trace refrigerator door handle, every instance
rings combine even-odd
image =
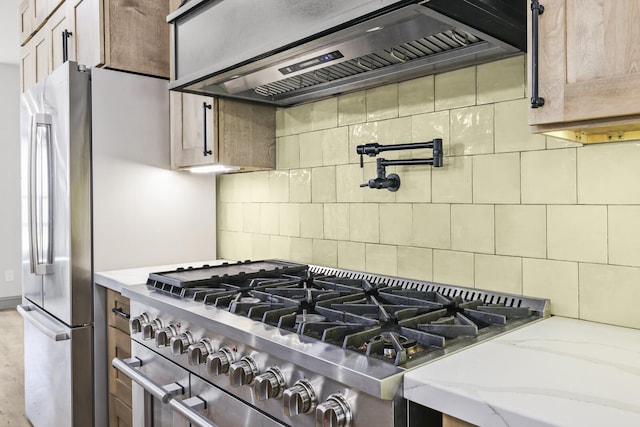
[[[54,341],[63,341],[71,339],[69,335],[65,330],[53,330],[47,325],[38,319],[39,314],[33,310],[31,307],[23,305],[18,305],[17,310],[22,317],[27,321],[28,321],[47,336]]]
[[[31,272],[37,275],[45,275],[53,273],[53,175],[52,128],[52,118],[50,114],[37,114],[32,117],[32,123],[30,139],[29,164],[29,245]]]

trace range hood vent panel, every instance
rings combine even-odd
[[[219,19],[217,7],[234,2],[201,0],[180,9],[168,18],[174,27],[173,36],[175,74],[170,89],[256,101],[281,106],[286,106],[312,101],[337,94],[426,75],[489,61],[519,53],[519,49],[427,7],[428,3],[420,4],[405,4],[417,2],[395,2],[395,8],[387,2],[372,1],[362,2],[347,12],[340,10],[338,16],[323,17],[320,22],[346,22],[301,42],[294,39],[286,46],[257,56],[255,50],[237,52],[239,42],[226,41],[219,43],[193,39],[194,25],[199,21],[201,26],[206,17]],[[386,9],[371,10],[366,17],[354,15],[362,12],[364,6],[379,6],[386,2]],[[220,57],[206,60],[207,45]],[[194,65],[186,59],[198,56],[199,65]],[[279,22],[290,21],[292,17],[278,16]],[[253,57],[240,63],[242,55]],[[312,2],[298,1],[298,5]]]

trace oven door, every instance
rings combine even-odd
[[[264,414],[253,407],[194,375],[183,368],[132,340],[132,359],[124,360],[117,358],[113,360],[113,365],[133,380],[132,389],[133,394],[132,399],[133,427],[186,427],[190,426],[207,427],[285,427],[286,425]]]

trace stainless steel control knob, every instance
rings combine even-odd
[[[144,324],[142,326],[143,340],[149,340],[155,338],[155,332],[159,329],[163,328],[163,322],[158,318],[155,319]]]
[[[163,328],[157,330],[155,334],[156,347],[160,348],[168,346],[170,343],[170,339],[178,335],[178,330],[176,326],[172,324],[170,324]]]
[[[190,345],[194,343],[194,340],[192,335],[189,331],[185,331],[178,335],[171,338],[170,343],[172,353],[174,356],[178,356],[184,353]]]
[[[277,398],[281,396],[285,386],[285,379],[283,374],[278,367],[272,367],[262,374],[257,376],[254,381],[254,389],[255,395],[258,401],[264,401],[273,398]]]
[[[142,313],[141,315],[131,318],[129,322],[130,326],[130,333],[133,334],[137,333],[142,332],[142,325],[148,323],[149,321],[148,315],[146,313]]]
[[[311,384],[308,380],[302,379],[296,382],[293,386],[283,391],[283,396],[284,414],[289,417],[292,417],[297,415],[310,413],[314,410],[317,401],[315,392]]]
[[[254,360],[249,356],[245,356],[239,361],[230,365],[229,369],[230,385],[234,387],[238,387],[242,385],[248,385],[252,383],[255,376],[258,372],[257,366]]]
[[[333,394],[328,397],[326,401],[316,407],[316,427],[350,427],[353,418],[350,406],[346,399],[340,394]]]
[[[213,350],[211,342],[208,338],[203,338],[197,343],[193,344],[188,347],[187,352],[187,360],[190,365],[195,366],[201,364],[205,362],[207,357]]]
[[[207,357],[206,362],[207,371],[209,375],[214,376],[220,375],[228,373],[230,365],[234,360],[233,352],[227,347],[221,347],[219,350],[211,354]]]

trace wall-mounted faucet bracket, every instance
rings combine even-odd
[[[402,165],[406,166],[417,165],[431,165],[434,167],[442,167],[443,163],[443,158],[442,139],[438,139],[428,142],[388,145],[381,145],[377,143],[371,143],[357,146],[356,150],[360,157],[360,167],[364,167],[363,155],[367,155],[373,157],[384,151],[394,151],[425,148],[433,150],[433,158],[423,159],[389,160],[382,158],[377,158],[377,176],[366,183],[360,185],[360,187],[366,187],[376,189],[381,189],[385,188],[391,191],[397,191],[401,185],[400,177],[396,174],[386,175],[386,166],[395,166]]]

